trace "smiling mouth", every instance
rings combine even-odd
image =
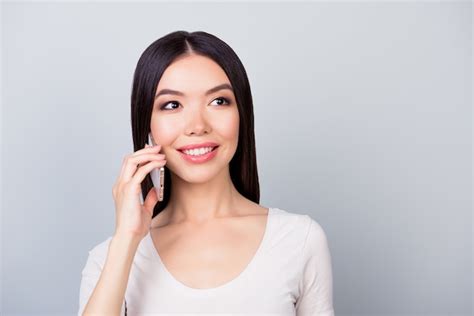
[[[185,153],[183,150],[179,150],[178,148],[178,151],[186,155],[191,156],[197,157],[205,155],[210,153],[211,152],[215,151],[219,146],[216,146],[212,148],[212,150],[201,155],[201,154],[194,155]]]

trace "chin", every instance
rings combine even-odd
[[[221,173],[225,172],[226,168],[229,169],[229,164],[223,165],[225,166],[214,164],[199,164],[190,166],[186,164],[179,164],[179,172],[172,172],[183,181],[190,183],[197,184],[203,184],[209,182],[218,177],[220,177]]]

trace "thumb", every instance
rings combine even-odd
[[[152,186],[146,197],[143,205],[146,211],[149,212],[150,216],[150,218],[153,214],[153,210],[155,206],[158,201],[158,196],[156,190],[154,186]]]

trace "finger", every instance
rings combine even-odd
[[[165,155],[163,154],[156,154],[150,153],[152,154],[143,154],[138,156],[132,157],[129,158],[126,165],[121,181],[126,183],[130,181],[136,172],[139,170],[149,162],[154,161],[161,161],[165,160]]]
[[[154,168],[158,168],[163,166],[166,164],[166,160],[156,160],[148,163],[140,167],[137,172],[133,176],[129,183],[132,187],[139,187],[140,183],[143,181],[147,174],[153,170]]]
[[[156,152],[160,150],[161,150],[161,145],[151,146],[147,144],[144,145],[146,146],[142,149],[138,150],[130,155],[131,157],[136,156],[145,153],[151,153]]]
[[[144,209],[147,211],[150,216],[151,218],[152,216],[154,207],[158,201],[158,196],[156,190],[154,186],[152,186],[148,194],[147,195],[143,204]]]
[[[146,153],[154,153],[160,150],[161,150],[161,145],[153,146],[151,146],[147,144],[144,145],[146,146],[142,149],[138,150],[130,155],[125,156],[122,161],[122,164],[121,169],[119,175],[117,179],[117,183],[119,182],[122,177],[123,179],[124,172],[127,167],[127,159],[129,159],[129,157],[133,157]]]

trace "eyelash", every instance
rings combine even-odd
[[[179,104],[179,102],[175,101],[169,101],[159,106],[160,110],[166,110],[164,111],[175,110],[173,109],[164,109],[165,107],[166,106],[171,103],[175,103]],[[228,104],[220,104],[223,105],[230,105],[230,100],[224,97],[219,97],[215,99],[212,101],[219,99],[225,100],[223,101],[226,103]]]

